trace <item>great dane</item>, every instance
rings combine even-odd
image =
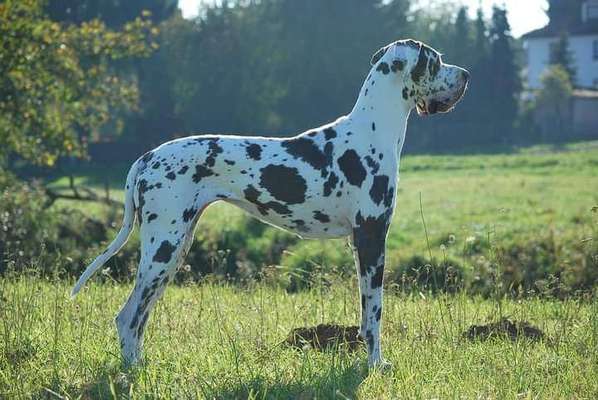
[[[145,154],[133,164],[126,179],[124,222],[114,241],[85,270],[71,293],[73,297],[97,270],[124,245],[138,220],[140,229],[141,257],[134,288],[115,320],[125,363],[135,363],[140,359],[145,325],[152,309],[189,250],[197,222],[205,208],[216,201],[224,201],[239,207],[258,219],[302,237],[319,239],[349,237],[353,248],[359,281],[361,308],[360,334],[367,344],[369,367],[385,367],[389,365],[383,360],[380,342],[385,241],[395,205],[400,153],[404,142],[408,117],[414,108],[421,115],[449,112],[462,97],[468,84],[469,74],[465,69],[443,63],[440,53],[424,44],[410,39],[389,44],[375,53],[371,61],[372,66],[351,112],[335,121],[289,138],[276,138],[208,135],[186,137],[168,142]]]

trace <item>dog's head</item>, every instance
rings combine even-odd
[[[401,95],[406,102],[417,109],[418,115],[428,115],[438,113],[445,113],[451,111],[462,97],[467,87],[470,74],[464,69],[456,66],[443,63],[441,54],[423,43],[412,40],[401,40],[385,46],[373,55],[371,63],[375,71],[391,77],[393,83],[397,84],[397,90],[401,90]]]

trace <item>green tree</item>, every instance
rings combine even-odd
[[[575,69],[573,52],[570,50],[569,41],[569,37],[567,32],[563,30],[560,36],[559,35],[559,40],[555,43],[550,55],[550,65],[560,65],[568,74],[572,83],[575,83],[576,77],[576,69]]]
[[[570,114],[570,105],[573,92],[573,86],[569,75],[565,68],[560,65],[552,65],[543,75],[541,79],[542,86],[537,95],[535,107],[537,114],[544,123],[542,127],[545,139],[553,138],[557,136],[562,136],[566,131],[566,127],[569,126]]]
[[[493,11],[492,22],[490,29],[490,56],[492,61],[490,65],[490,74],[484,78],[489,79],[490,89],[488,95],[492,96],[490,101],[493,111],[494,119],[493,123],[495,140],[508,140],[508,136],[513,132],[514,125],[518,116],[519,106],[519,99],[522,88],[519,66],[515,63],[517,59],[514,42],[511,32],[506,9],[494,6]]]
[[[155,45],[153,38],[158,33],[147,18],[139,18],[125,25],[122,31],[108,30],[102,22],[95,20],[66,27],[50,20],[43,12],[42,0],[7,0],[0,4],[0,111],[0,158],[4,163],[12,153],[29,161],[51,166],[58,157],[65,155],[83,155],[85,151],[83,138],[111,119],[110,109],[134,106],[137,99],[137,89],[134,82],[125,80],[111,73],[108,64],[113,61],[138,56],[147,56]]]
[[[45,9],[51,19],[60,22],[72,23],[77,25],[96,19],[101,19],[109,28],[119,28],[138,17],[144,11],[152,13],[148,16],[155,24],[165,20],[174,14],[177,9],[178,0],[60,0],[48,0]]]
[[[466,7],[461,7],[458,12],[454,27],[454,53],[451,57],[459,62],[463,66],[470,69],[477,55],[473,51],[473,45],[471,37],[471,25],[467,13],[468,12]]]

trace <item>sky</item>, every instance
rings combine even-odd
[[[506,5],[514,36],[518,37],[529,31],[543,27],[548,21],[545,12],[547,5],[547,0],[445,0],[465,5],[470,8],[470,12],[473,16],[479,4],[481,4],[487,16],[490,16],[491,11],[493,4]],[[202,3],[210,3],[217,0],[179,0],[179,5],[185,18],[189,18],[197,15],[199,8]],[[420,0],[420,4],[425,4],[427,0]]]

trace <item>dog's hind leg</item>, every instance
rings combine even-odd
[[[140,233],[141,247],[141,257],[135,285],[127,301],[120,311],[116,318],[116,323],[124,362],[129,365],[136,363],[140,360],[145,326],[156,301],[161,297],[169,281],[171,281],[187,253],[193,241],[193,234],[198,219],[202,212],[209,203],[205,202],[202,206],[185,209],[186,216],[176,220],[171,219],[171,216],[156,219],[141,225]]]

